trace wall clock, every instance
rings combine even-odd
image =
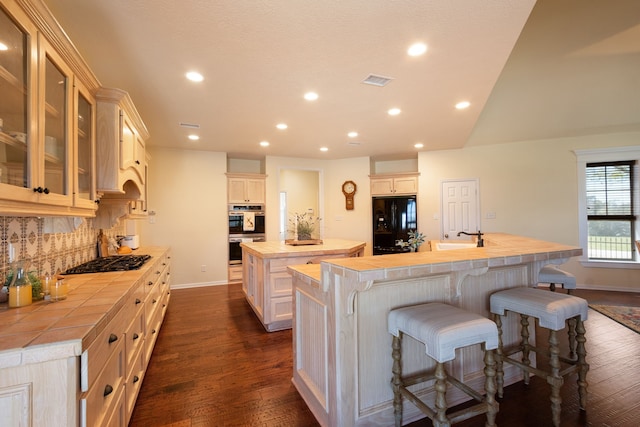
[[[357,187],[354,181],[349,180],[342,183],[342,191],[345,197],[345,206],[346,210],[354,210],[354,196],[356,192]]]

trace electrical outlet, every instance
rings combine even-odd
[[[201,265],[201,272],[206,272],[206,265]]]

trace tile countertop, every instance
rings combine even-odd
[[[68,286],[67,298],[59,302],[38,301],[28,306],[17,308],[8,308],[6,303],[0,304],[0,368],[44,361],[63,357],[78,356],[88,347],[98,334],[122,307],[137,283],[145,277],[157,259],[165,254],[169,248],[161,247],[142,247],[133,253],[137,255],[148,254],[152,256],[139,270],[69,275],[64,279]],[[46,351],[41,350],[46,346]]]
[[[366,242],[337,239],[324,239],[322,244],[308,245],[298,245],[296,246],[287,244],[283,241],[249,242],[240,244],[242,248],[263,258],[281,258],[284,256],[290,257],[303,256],[314,256],[327,255],[356,252],[364,248]]]
[[[530,261],[542,261],[569,258],[582,255],[582,248],[534,239],[526,237],[501,233],[488,233],[483,236],[485,246],[481,248],[471,248],[410,253],[371,256],[356,258],[346,258],[326,260],[328,264],[346,270],[350,270],[362,280],[385,279],[390,274],[395,274],[402,270],[405,274],[412,275],[412,268],[419,268],[422,273],[445,273],[475,268],[517,264]],[[317,265],[289,266],[289,270],[301,277],[305,276],[319,283],[321,267]]]

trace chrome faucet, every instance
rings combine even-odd
[[[477,247],[482,247],[484,246],[484,242],[482,238],[483,234],[479,229],[477,233],[470,233],[464,232],[462,231],[457,233],[458,238],[462,234],[466,235],[471,236],[476,236],[477,238]]]

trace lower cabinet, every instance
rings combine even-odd
[[[81,357],[81,378],[80,427],[105,426],[125,426],[129,423],[142,382],[169,302],[170,290],[169,276],[170,272],[169,257],[167,253],[154,263],[145,277],[137,282],[123,307],[98,336]]]
[[[341,253],[313,254],[308,256],[295,254],[299,256],[284,255],[280,257],[264,257],[257,253],[245,251],[243,255],[243,271],[242,288],[246,299],[266,330],[270,332],[292,328],[293,311],[292,278],[286,266],[295,265],[317,263],[324,259],[341,258],[352,256],[362,256],[364,244],[351,250],[346,250]]]
[[[124,296],[118,300],[110,312],[89,330],[85,331],[83,325],[61,328],[49,342],[45,341],[45,332],[42,345],[30,346],[0,352],[0,426],[124,427],[128,424],[170,300],[170,255],[168,249],[156,248],[150,266],[133,278],[130,287],[122,290]],[[113,282],[113,286],[123,287],[121,282]],[[103,291],[111,293],[108,284]],[[100,300],[100,294],[90,294]],[[79,328],[84,335],[75,333]],[[89,280],[86,286],[94,286]]]

